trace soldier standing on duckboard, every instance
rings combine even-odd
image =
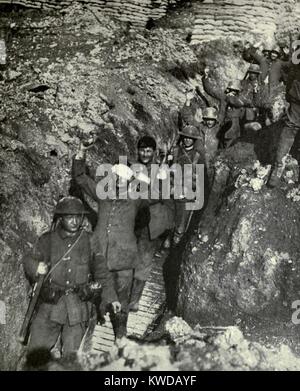
[[[102,254],[106,260],[108,268],[112,274],[116,292],[122,307],[120,313],[111,313],[111,318],[117,344],[122,343],[123,337],[127,336],[127,323],[129,311],[129,306],[132,298],[132,288],[135,270],[140,262],[140,257],[138,249],[137,238],[135,234],[135,223],[138,213],[144,208],[148,206],[148,201],[140,198],[136,199],[129,199],[126,187],[133,175],[133,171],[127,166],[123,164],[115,165],[117,178],[117,182],[116,186],[117,192],[114,198],[99,199],[97,192],[97,182],[87,174],[85,159],[86,150],[82,145],[73,162],[73,167],[74,179],[84,192],[94,199],[98,204],[98,221],[94,233],[96,241],[102,249]],[[124,190],[125,199],[121,196]]]
[[[54,214],[58,219],[55,229],[45,233],[40,237],[34,251],[34,257],[26,256],[24,260],[25,273],[31,282],[36,282],[40,275],[46,276],[40,294],[37,312],[30,329],[31,333],[28,348],[28,353],[41,348],[51,351],[60,335],[64,355],[77,351],[87,328],[92,305],[90,301],[93,297],[95,285],[90,282],[96,283],[96,291],[101,283],[102,291],[101,308],[105,309],[111,302],[114,312],[120,311],[121,307],[113,287],[112,277],[107,267],[105,259],[96,248],[92,239],[92,234],[82,229],[84,218],[87,213],[81,201],[74,197],[65,197],[58,202]]]

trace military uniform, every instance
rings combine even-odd
[[[300,129],[300,69],[299,65],[294,65],[290,70],[287,82],[286,98],[289,103],[285,119],[285,123],[281,133],[275,159],[275,164],[268,182],[269,187],[276,187],[279,183],[285,167],[284,157],[289,153],[294,143],[296,136]]]
[[[254,60],[256,63],[260,65],[261,73],[260,77],[261,87],[258,96],[259,103],[259,107],[263,108],[267,118],[272,122],[274,122],[274,104],[281,96],[283,100],[284,90],[284,86],[283,82],[286,74],[292,64],[292,60],[284,61],[278,58],[277,60],[272,60],[257,52],[257,48],[252,47],[244,51],[244,59],[250,62]]]
[[[284,73],[291,64],[291,60],[287,61],[284,61],[278,58],[277,60],[273,61],[265,56],[258,53],[256,48],[253,47],[245,50],[243,55],[245,60],[250,62],[254,60],[258,64],[260,65],[261,74],[260,79],[262,83],[265,83],[269,86],[270,90],[277,87],[282,81]]]
[[[91,234],[85,231],[79,231],[74,237],[69,237],[59,226],[55,231],[44,233],[38,241],[33,256],[27,256],[24,261],[25,271],[31,282],[35,281],[37,277],[36,273],[39,262],[45,262],[51,269],[65,253],[71,248],[71,250],[53,270],[42,288],[38,310],[31,327],[31,335],[29,345],[29,350],[40,348],[52,349],[61,333],[64,354],[78,350],[89,319],[91,307],[91,303],[83,300],[78,292],[92,279],[102,284],[102,307],[117,300],[112,283],[112,279],[103,257],[92,244]]]
[[[180,143],[176,148],[174,154],[174,163],[179,164],[182,168],[182,172],[184,172],[184,165],[189,164],[205,164],[204,139],[203,134],[199,133],[199,138],[196,140],[193,148],[187,151]],[[192,211],[186,209],[186,202],[182,200],[178,200],[174,199],[175,211],[175,217],[174,240],[178,243],[186,231],[188,222],[190,218]]]
[[[229,96],[223,92],[218,90],[217,86],[214,86],[210,78],[203,77],[203,85],[206,93],[220,101],[220,112],[224,112],[224,123],[220,125],[222,125],[222,130],[224,139],[223,142],[225,147],[230,146],[236,139],[240,137],[241,133],[241,129],[240,122],[244,116],[245,112],[245,107],[253,107],[253,103],[248,97],[244,96]]]
[[[101,247],[101,253],[106,260],[108,268],[112,274],[116,292],[122,307],[121,314],[112,315],[112,319],[116,336],[121,337],[126,334],[126,326],[129,308],[134,272],[138,265],[140,260],[138,248],[137,238],[135,234],[135,223],[138,212],[142,209],[148,206],[148,201],[140,199],[134,200],[128,199],[100,200],[97,195],[96,190],[97,183],[86,174],[86,165],[84,160],[74,159],[73,164],[73,171],[76,181],[82,189],[98,203],[98,220],[94,232],[95,239]]]

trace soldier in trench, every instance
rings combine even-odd
[[[136,220],[135,231],[138,241],[138,246],[140,257],[140,261],[135,269],[134,278],[131,297],[131,301],[128,308],[132,311],[138,311],[138,304],[140,299],[146,282],[150,275],[155,247],[152,241],[173,227],[174,213],[173,205],[166,201],[161,200],[161,201],[141,209]],[[157,146],[155,139],[150,136],[143,136],[138,140],[137,149],[138,157],[137,162],[141,164],[146,171],[145,173],[151,179],[151,171],[157,164],[156,154]]]
[[[225,111],[224,120],[220,134],[222,146],[226,148],[234,144],[241,135],[241,122],[245,112],[245,107],[254,107],[254,102],[242,93],[242,87],[240,79],[229,82],[225,92],[220,91],[218,87],[214,85],[209,75],[209,68],[206,68],[202,79],[204,88],[207,94],[219,100],[220,104],[220,112]]]
[[[276,44],[272,46],[267,46],[262,50],[262,54],[259,52],[260,42],[252,46],[248,42],[245,46],[243,57],[247,62],[254,62],[259,65],[261,73],[260,78],[261,83],[260,104],[263,106],[265,114],[265,124],[268,126],[276,121],[275,108],[275,103],[284,92],[284,87],[283,83],[290,66],[292,65],[292,48],[286,49],[289,54],[289,59],[286,61],[281,59],[282,49]]]
[[[86,174],[86,165],[85,160],[86,150],[82,145],[80,150],[73,161],[73,168],[74,178],[83,191],[94,199],[98,204],[98,220],[94,231],[95,239],[101,248],[101,254],[106,260],[107,266],[113,277],[115,289],[119,300],[121,304],[121,311],[117,313],[111,313],[111,317],[117,344],[121,344],[127,333],[127,323],[129,311],[134,305],[130,304],[137,301],[133,295],[140,295],[141,287],[136,285],[136,289],[132,289],[136,270],[139,270],[140,255],[138,248],[137,238],[135,234],[135,224],[138,213],[148,207],[148,201],[140,198],[131,200],[128,196],[122,199],[122,192],[126,193],[128,189],[128,184],[133,176],[133,172],[128,166],[120,164],[115,166],[115,173],[117,177],[117,192],[114,199],[99,199],[96,191],[97,185],[96,181]]]
[[[242,86],[243,94],[253,101],[258,101],[257,97],[260,93],[262,86],[262,82],[260,66],[257,64],[251,64],[248,69],[246,74],[244,80],[242,80]],[[262,129],[262,125],[260,123],[260,118],[262,110],[258,107],[252,107],[254,108],[246,107],[243,120],[243,128],[247,131],[252,131],[256,132]]]
[[[187,126],[179,131],[179,139],[174,152],[174,163],[181,166],[181,171],[183,174],[185,165],[191,165],[193,171],[192,180],[193,189],[195,190],[196,180],[196,164],[205,164],[204,139],[203,134],[200,133],[198,128],[191,126]],[[187,200],[183,199],[174,199],[175,209],[175,225],[172,240],[172,245],[177,246],[180,242],[188,228],[192,212],[191,210],[187,210],[186,205]]]
[[[101,307],[104,312],[111,303],[113,313],[120,311],[121,307],[113,287],[112,277],[107,267],[106,262],[91,234],[82,228],[83,222],[87,213],[81,201],[77,198],[68,196],[59,201],[54,211],[55,223],[51,231],[47,232],[40,237],[35,247],[33,256],[29,255],[25,256],[24,261],[25,272],[30,282],[34,283],[41,274],[45,276],[39,299],[38,308],[30,329],[31,334],[28,347],[29,354],[42,349],[51,350],[60,336],[61,338],[63,356],[78,350],[89,321],[92,305],[91,301],[101,284],[102,290]],[[91,284],[92,281],[99,284]]]
[[[268,182],[268,186],[272,188],[278,187],[285,168],[285,160],[286,156],[290,151],[294,143],[296,135],[297,135],[300,129],[300,65],[294,65],[290,69],[286,91],[286,98],[289,105],[284,118],[284,126],[282,130],[277,148],[275,159]]]

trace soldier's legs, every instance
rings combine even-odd
[[[147,235],[142,235],[138,241],[139,257],[140,257],[139,262],[137,266],[134,270],[134,276],[129,307],[130,310],[135,312],[138,311],[138,303],[140,299],[146,282],[150,275],[152,266],[154,251],[154,245],[149,239],[148,232]]]
[[[62,325],[59,324],[50,320],[51,309],[51,305],[45,304],[41,304],[37,314],[32,323],[30,331],[31,332],[30,339],[28,346],[28,351],[30,352],[36,349],[46,349],[50,351],[54,346],[58,338],[62,328]]]
[[[209,144],[208,142],[207,145],[205,152],[205,164],[207,172],[207,175],[209,183],[209,187],[211,188],[213,183],[214,177],[214,160],[216,156],[218,149],[218,140],[216,137],[213,139],[209,140]]]
[[[116,339],[117,338],[121,338],[127,334],[127,324],[131,291],[133,279],[133,268],[128,270],[124,270],[112,272],[114,277],[115,289],[120,303],[122,308],[120,312],[116,314],[111,313],[111,319]]]
[[[225,148],[227,148],[231,146],[240,136],[240,127],[239,118],[233,118],[231,127],[230,128],[225,134]]]
[[[173,242],[176,246],[180,242],[183,236],[186,231],[187,225],[190,215],[192,211],[188,210],[186,210],[185,206],[186,206],[185,202],[182,202],[178,201],[180,202],[175,202],[175,226],[173,240]]]
[[[75,352],[78,350],[86,329],[86,327],[85,323],[81,323],[71,326],[67,323],[63,326],[62,333],[62,339],[63,355],[64,355]]]
[[[149,237],[142,236],[139,240],[138,242],[139,258],[140,256],[139,262],[134,270],[134,279],[137,279],[142,281],[146,281],[148,278],[150,274],[152,266],[154,249],[155,251],[154,243],[149,240]]]
[[[281,134],[276,154],[275,163],[270,177],[268,183],[268,187],[276,187],[279,183],[282,175],[285,168],[285,157],[290,151],[294,143],[295,138],[297,134],[300,129],[300,127],[293,123],[287,120]]]

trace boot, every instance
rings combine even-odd
[[[281,178],[283,174],[285,167],[285,165],[283,164],[276,164],[272,171],[268,181],[267,186],[270,188],[274,188],[279,186]]]
[[[169,234],[162,244],[161,248],[159,250],[155,252],[155,258],[162,258],[167,254],[171,247],[172,237],[172,236],[173,235]]]
[[[141,297],[145,285],[145,281],[134,279],[131,296],[131,301],[129,305],[129,310],[133,312],[137,312],[139,308],[139,301]]]
[[[114,314],[115,313],[111,313],[111,320],[115,336],[116,339],[121,339],[122,337],[126,337],[127,333],[127,327],[128,313],[125,313],[121,311],[121,312]]]

